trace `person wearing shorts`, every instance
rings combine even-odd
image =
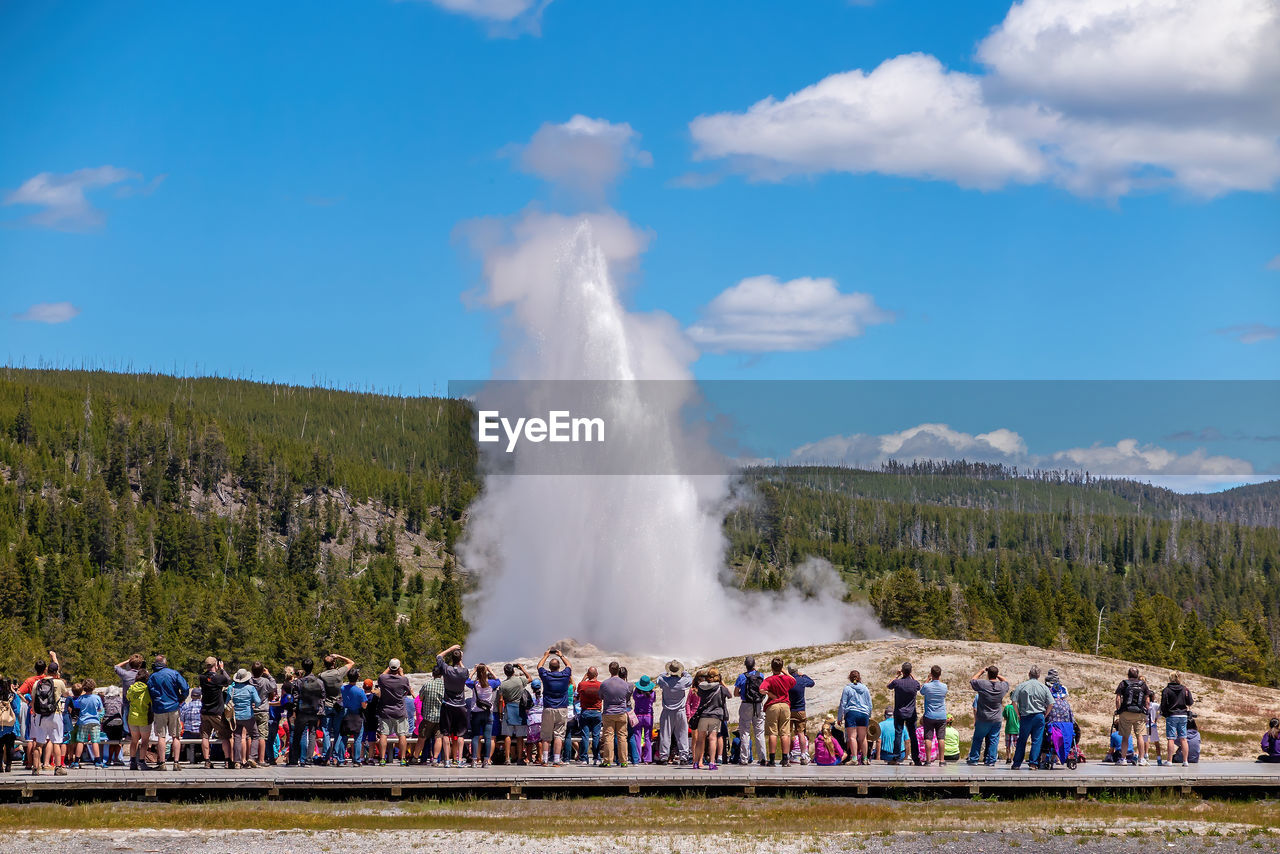
[[[507,764],[525,765],[524,747],[528,734],[527,716],[521,710],[521,699],[527,695],[527,689],[531,679],[523,665],[508,663],[502,668],[505,678],[499,685],[498,692],[502,705],[502,734],[504,738],[504,752]]]
[[[156,655],[151,673],[147,680],[148,689],[152,699],[153,723],[152,731],[157,741],[158,762],[162,769],[165,762],[167,743],[172,750],[173,771],[181,770],[180,758],[182,727],[179,710],[182,702],[187,699],[190,689],[185,677],[168,665],[165,655]]]
[[[216,739],[222,743],[224,748],[224,756],[230,768],[231,758],[230,743],[231,731],[223,714],[206,714],[202,712],[199,731],[204,753],[206,768],[212,768],[212,762],[210,756],[210,738]]]
[[[1127,743],[1131,735],[1136,737],[1136,753],[1138,765],[1147,765],[1146,752],[1146,736],[1148,729],[1148,709],[1151,693],[1145,682],[1141,678],[1138,668],[1133,667],[1128,670],[1127,678],[1120,682],[1115,692],[1118,717],[1118,732],[1123,743]]]
[[[434,765],[439,754],[441,710],[444,690],[443,679],[433,674],[423,685],[419,691],[418,698],[420,709],[420,718],[417,744],[415,750],[415,756],[420,764]]]
[[[249,755],[253,739],[257,738],[258,730],[254,709],[261,704],[261,697],[252,682],[252,673],[241,667],[233,677],[232,685],[228,689],[230,702],[234,712],[234,719],[232,739],[232,752],[235,768],[245,767],[254,769],[258,765]]]
[[[870,758],[868,743],[868,730],[872,705],[872,698],[869,690],[862,681],[860,672],[852,669],[848,676],[849,683],[842,690],[839,708],[840,716],[844,725],[846,748],[844,762],[848,763],[856,761],[858,765],[865,765]]]
[[[411,684],[403,673],[400,660],[392,657],[387,668],[378,676],[375,684],[380,700],[378,712],[378,724],[380,764],[388,764],[390,758],[387,745],[387,737],[394,735],[398,741],[399,763],[403,766],[408,766],[407,743],[410,730],[410,723],[404,701],[406,697],[411,697]]]
[[[28,744],[35,745],[33,752],[33,774],[39,775],[42,761],[46,767],[52,764],[54,752],[64,739],[63,714],[59,711],[49,715],[31,715],[27,738]],[[60,765],[53,770],[55,774],[66,774],[65,767]]]
[[[543,693],[543,712],[541,722],[541,756],[543,763],[549,761],[552,766],[561,766],[561,752],[567,733],[570,708],[570,689],[572,682],[572,668],[568,660],[560,650],[553,648],[544,653],[538,664],[537,670]]]
[[[562,744],[567,734],[569,715],[569,710],[564,708],[548,708],[544,707],[540,730],[542,744],[550,744],[554,741]]]
[[[402,738],[408,738],[410,728],[408,718],[390,718],[383,716],[379,716],[378,721],[378,732],[379,736]]]
[[[696,716],[697,724],[694,732],[693,767],[696,771],[701,767],[705,756],[708,770],[716,770],[720,745],[719,744],[721,729],[728,719],[727,702],[731,695],[717,668],[711,666],[706,672],[701,674],[693,687],[699,700]]]
[[[233,763],[230,739],[230,727],[224,716],[224,693],[232,682],[218,657],[210,656],[204,661],[204,669],[197,679],[200,690],[201,713],[199,728],[204,765],[207,770],[213,768],[211,737],[220,742],[226,767],[231,768]]]
[[[253,754],[258,765],[267,765],[268,745],[272,741],[271,712],[271,701],[278,696],[279,687],[272,675],[261,661],[254,661],[250,669],[251,675],[251,683],[258,692],[260,703],[254,707],[253,713],[257,732]]]
[[[443,763],[445,767],[462,767],[463,738],[467,732],[469,722],[466,704],[466,683],[471,674],[463,663],[463,655],[460,645],[454,644],[437,654],[434,674],[442,678],[443,688],[439,721],[439,729],[442,739]]]
[[[1182,765],[1186,767],[1189,754],[1188,737],[1188,718],[1193,701],[1192,692],[1181,683],[1181,674],[1175,670],[1170,676],[1168,683],[1162,692],[1159,704],[1159,713],[1165,717],[1165,733],[1168,745],[1168,763],[1173,764],[1176,747],[1182,756]],[[1159,740],[1155,743],[1159,752]]]
[[[790,766],[791,734],[789,725],[790,717],[790,692],[796,680],[785,671],[782,658],[774,657],[771,662],[771,675],[761,682],[761,689],[766,696],[765,705],[765,734],[768,758],[768,766],[776,766],[775,753],[781,747],[781,765]]]
[[[153,722],[153,733],[157,739],[161,738],[179,740],[182,733],[182,727],[179,712],[175,709],[174,711],[154,713]]]

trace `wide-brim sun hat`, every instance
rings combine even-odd
[[[251,674],[245,669],[241,668],[234,674],[233,681],[237,683],[246,683],[251,679]]]
[[[636,682],[636,689],[645,692],[651,691],[653,688],[653,682],[649,675],[642,675],[640,679]]]
[[[673,660],[668,663],[667,668],[668,672],[675,674],[680,673],[683,669],[682,664],[677,660]]]

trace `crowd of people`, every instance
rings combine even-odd
[[[415,691],[398,658],[367,676],[351,658],[333,653],[284,667],[278,679],[261,661],[232,670],[211,655],[191,682],[160,654],[148,662],[138,653],[113,666],[120,684],[99,687],[93,679],[71,680],[52,650],[23,682],[0,677],[0,768],[61,775],[82,767],[127,766],[133,770],[180,769],[184,763],[228,767],[389,764],[484,768],[495,762],[521,766],[665,764],[713,770],[726,763],[766,765],[931,765],[964,760],[970,765],[998,765],[1002,730],[1006,766],[1039,769],[1085,761],[1070,693],[1055,669],[1031,668],[1026,679],[1013,686],[993,664],[975,672],[959,700],[972,712],[973,730],[966,758],[951,708],[956,699],[936,664],[921,683],[906,662],[885,686],[892,704],[876,719],[872,692],[857,669],[850,672],[835,710],[810,717],[805,692],[816,685],[799,667],[775,656],[762,671],[748,655],[739,674],[728,677],[712,666],[690,673],[675,659],[656,677],[646,674],[631,682],[625,666],[610,661],[606,674],[589,665],[579,678],[565,652],[550,648],[532,669],[510,662],[497,671],[482,662],[470,668],[457,644],[439,652],[433,670]],[[1197,763],[1200,744],[1192,694],[1175,671],[1157,694],[1133,667],[1116,688],[1112,733],[1103,760],[1118,766]],[[1272,718],[1261,740],[1260,762],[1280,762],[1280,720]],[[738,699],[737,722],[730,722],[730,698]]]

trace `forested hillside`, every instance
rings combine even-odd
[[[0,543],[0,666],[5,674],[23,672],[38,652],[56,648],[80,674],[99,674],[130,651],[162,651],[187,668],[212,651],[229,660],[296,660],[302,650],[337,649],[367,662],[399,654],[413,667],[442,642],[463,637],[459,584],[450,558],[464,511],[477,489],[468,410],[457,401],[416,399],[220,379],[181,379],[167,376],[7,369],[0,373]]]
[[[0,379],[0,673],[21,673],[41,650],[56,649],[79,674],[106,676],[110,663],[133,651],[164,652],[188,670],[211,651],[230,661],[295,661],[306,651],[334,649],[366,662],[397,655],[415,669],[440,647],[466,635],[460,600],[467,581],[454,565],[453,549],[479,486],[469,410],[460,402],[227,380],[89,372],[4,369]],[[1020,476],[995,466],[955,463],[889,467],[879,473],[832,468],[752,469],[742,479],[743,502],[725,520],[730,562],[746,587],[782,588],[807,554],[827,558],[842,572],[853,598],[870,601],[886,626],[929,637],[1002,641],[1104,653],[1262,684],[1280,684],[1280,489],[1274,482],[1210,496],[1185,496],[1133,482],[1098,480],[1067,472]]]
[[[871,602],[884,625],[929,637],[999,641],[1104,653],[1249,682],[1280,685],[1280,529],[1205,519],[1265,512],[1273,484],[1244,488],[1238,504],[1230,493],[1214,496],[1182,496],[1134,483],[1086,482],[1072,475],[1014,479],[982,466],[925,466],[874,473],[827,469],[756,469],[747,474],[748,499],[726,522],[732,561],[747,586],[785,586],[792,568],[810,553],[827,559],[842,572],[854,596]]]

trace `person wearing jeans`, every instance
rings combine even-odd
[[[1040,672],[1038,667],[1032,666],[1029,672],[1029,678],[1014,689],[1011,699],[1019,715],[1019,732],[1012,763],[1012,770],[1019,770],[1026,755],[1027,741],[1031,740],[1031,758],[1029,765],[1033,768],[1039,768],[1039,763],[1045,726],[1045,715],[1052,704],[1052,697],[1047,687],[1039,680]]]
[[[903,736],[903,727],[907,728],[911,749],[911,760],[914,765],[920,765],[919,738],[917,731],[918,714],[916,701],[921,685],[912,675],[912,663],[904,662],[901,666],[896,678],[887,684],[887,689],[893,692],[894,701],[893,716],[894,731],[893,756],[887,764],[898,764],[904,747]]]
[[[580,712],[577,719],[580,727],[582,746],[579,756],[579,762],[586,764],[591,764],[597,761],[603,722],[603,706],[600,693],[601,683],[598,679],[598,671],[594,666],[586,671],[586,677],[578,683],[576,694],[580,707]]]
[[[740,765],[749,765],[757,754],[762,765],[766,760],[764,697],[759,689],[764,677],[755,667],[756,663],[754,656],[747,656],[744,660],[744,672],[736,678],[733,695],[742,699],[739,708]]]
[[[582,710],[578,717],[581,736],[581,749],[579,753],[579,761],[585,764],[593,764],[598,757],[603,726],[603,716],[600,710]]]
[[[636,682],[633,704],[637,722],[634,739],[637,743],[637,762],[647,764],[653,762],[653,743],[652,734],[653,724],[654,682],[650,676],[644,675]]]
[[[975,718],[973,739],[967,763],[974,766],[981,761],[988,766],[994,766],[998,759],[999,738],[1003,719],[1004,698],[1010,688],[1008,681],[999,675],[998,667],[992,665],[977,671],[970,682],[970,687],[975,692],[974,709]]]
[[[988,721],[976,720],[974,726],[973,740],[967,763],[975,766],[980,760],[989,766],[997,765],[1001,721]]]

